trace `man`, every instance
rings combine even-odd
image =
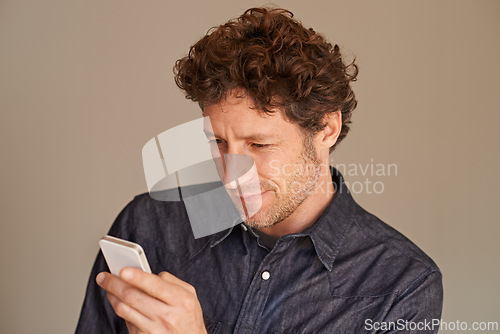
[[[208,137],[221,153],[247,155],[253,159],[258,173],[260,209],[242,224],[212,235],[194,239],[183,203],[154,201],[148,194],[136,196],[118,216],[110,231],[112,235],[140,243],[148,256],[153,274],[130,268],[122,270],[120,277],[110,275],[100,253],[93,268],[76,333],[145,333],[287,333],[438,332],[434,322],[440,318],[442,305],[441,273],[432,260],[406,238],[360,207],[352,198],[339,172],[329,166],[329,155],[349,131],[350,117],[357,103],[349,83],[356,79],[357,66],[343,63],[338,45],[332,46],[313,30],[304,28],[287,10],[255,8],[212,31],[191,47],[190,53],[175,64],[176,82],[189,98],[199,103],[213,130]]]

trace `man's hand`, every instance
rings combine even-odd
[[[198,300],[194,287],[167,272],[163,272],[158,275],[146,273],[139,269],[133,268],[124,268],[120,273],[120,277],[104,272],[100,273],[96,279],[97,284],[107,291],[107,297],[117,315],[125,320],[130,333],[207,333],[204,324],[201,306]]]

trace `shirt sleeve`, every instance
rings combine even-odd
[[[95,278],[100,272],[109,270],[101,251],[99,251],[93,266],[88,283],[85,297],[77,326],[75,334],[97,334],[128,333],[124,320],[116,315],[107,298],[105,291],[96,284]],[[134,203],[132,200],[120,213],[114,222],[108,234],[123,238],[127,238],[127,228],[133,221],[133,209]]]
[[[400,295],[388,312],[384,321],[385,324],[396,324],[388,330],[382,330],[377,333],[438,333],[443,303],[443,295],[442,276],[439,271],[434,271],[429,274],[425,275],[421,278],[417,279],[409,288]]]

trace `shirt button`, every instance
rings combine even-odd
[[[247,231],[247,227],[243,224],[241,224],[242,229],[245,231]]]
[[[268,280],[270,277],[270,273],[268,271],[264,271],[261,276],[263,280]]]

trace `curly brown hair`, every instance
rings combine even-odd
[[[293,18],[293,12],[279,8],[252,8],[247,10],[240,16],[220,26],[210,29],[204,37],[191,47],[188,55],[178,60],[174,66],[175,81],[179,88],[185,91],[187,98],[199,103],[201,107],[220,102],[230,91],[241,90],[252,99],[256,107],[267,113],[275,112],[276,108],[281,108],[288,119],[300,125],[309,134],[314,134],[324,128],[323,118],[326,114],[340,110],[342,114],[342,128],[336,144],[330,148],[330,153],[348,133],[352,113],[358,103],[349,83],[355,81],[358,73],[358,68],[354,61],[346,65],[342,60],[339,46],[328,43],[322,35],[315,32],[312,28],[306,29],[300,22]]]

